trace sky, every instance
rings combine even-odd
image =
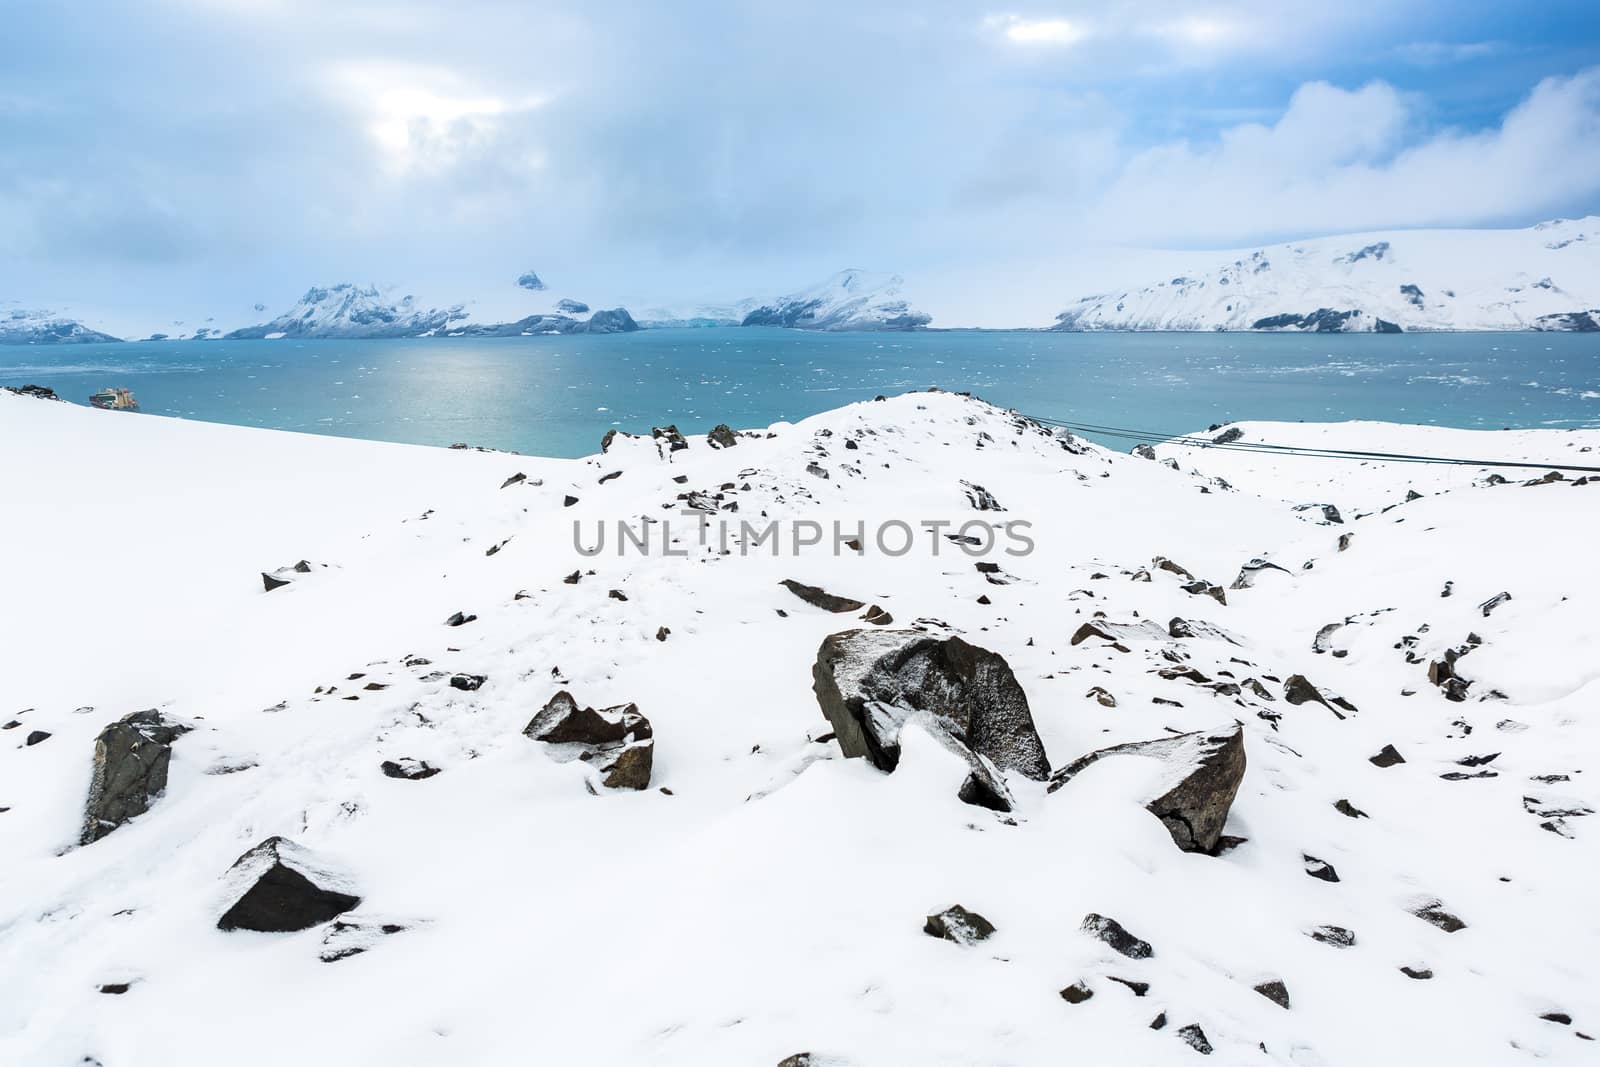
[[[310,286],[352,281],[523,314],[516,277],[532,268],[558,292],[601,306],[765,297],[805,286],[843,267],[898,272],[917,285],[1002,307],[1013,289],[1060,307],[1135,249],[1209,249],[1380,228],[1522,226],[1550,217],[1600,214],[1600,9],[1590,0],[1539,3],[1104,0],[1031,4],[812,0],[808,3],[284,0],[99,0],[90,7],[47,0],[4,0],[5,60],[0,66],[0,304],[51,308],[110,323],[245,322],[284,310]]]

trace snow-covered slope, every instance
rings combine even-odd
[[[775,326],[821,330],[906,330],[928,325],[931,317],[912,308],[902,296],[903,280],[899,275],[869,273],[847,268],[815,286],[782,296],[752,309],[744,317],[741,324],[747,326]]]
[[[25,344],[60,344],[114,342],[121,338],[94,330],[73,319],[50,312],[0,305],[0,345]]]
[[[1199,1039],[1224,1063],[1591,1063],[1600,1029],[1600,933],[1592,920],[1600,809],[1600,571],[1591,565],[1600,481],[1491,484],[1472,468],[1379,467],[1186,449],[1179,469],[1069,440],[974,399],[927,392],[847,407],[743,437],[615,436],[606,453],[578,461],[415,448],[117,415],[0,393],[0,454],[29,470],[7,487],[6,609],[0,616],[0,1063],[105,1065],[539,1063],[691,1065],[882,1064],[1193,1063]],[[1104,758],[1055,789],[1012,772],[1009,815],[958,800],[968,763],[908,723],[893,774],[842,754],[813,692],[813,665],[827,635],[862,627],[959,636],[1010,664],[1052,768],[1107,745],[1241,725],[1246,762],[1218,855],[1182,851],[1143,800],[1169,781],[1163,759]],[[144,813],[90,844],[78,845],[98,732],[147,707],[180,724],[165,790]],[[592,771],[521,732],[559,689],[596,708],[634,701],[654,730],[649,789],[588,791]],[[276,834],[293,839],[288,861],[361,903],[295,934],[217,929],[261,853],[224,878],[237,857]],[[1247,435],[1314,434],[1325,443],[1596,463],[1600,431],[1479,434],[1394,427],[1248,425]],[[925,918],[958,903],[998,928],[986,942],[964,945],[924,934]],[[573,544],[622,519],[649,531],[653,552],[580,556]],[[790,578],[891,612],[888,628],[820,609],[778,584]],[[1156,562],[1158,555],[1222,587],[1255,556],[1273,562],[1220,602]],[[1033,553],[973,555],[940,533],[1019,546],[999,525],[1022,520]],[[1116,948],[1080,928],[1089,914],[1109,916],[1151,949]],[[739,550],[763,515],[778,520],[781,545]],[[1450,660],[1461,701],[1429,681],[1430,664]],[[1116,626],[1116,640],[1077,637],[1084,625]],[[263,592],[263,570],[291,583]]]
[[[1415,230],[1328,237],[1244,251],[1216,253],[1172,253],[1166,278],[1143,287],[1084,297],[1059,315],[1056,330],[1217,330],[1290,329],[1336,331],[1434,330],[1600,330],[1600,216],[1576,220],[1556,220],[1520,230]]]

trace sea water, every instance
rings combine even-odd
[[[826,333],[734,327],[650,330],[615,335],[456,339],[149,342],[58,346],[0,346],[0,385],[40,384],[77,403],[107,385],[132,388],[145,413],[260,427],[430,445],[468,444],[557,457],[592,454],[610,427],[639,433],[667,423],[696,434],[724,422],[735,428],[762,427],[875,396],[931,386],[967,391],[1032,415],[1174,435],[1233,420],[1386,420],[1472,428],[1600,426],[1600,335],[1547,333],[1351,335],[1176,333],[1064,334],[1029,331],[933,331],[909,333]],[[1125,450],[1128,442],[1108,436],[1102,442]]]

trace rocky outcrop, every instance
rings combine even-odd
[[[722,449],[734,447],[737,445],[737,436],[733,430],[725,424],[717,424],[707,435],[707,441],[712,447]]]
[[[1127,755],[1158,759],[1168,765],[1169,771],[1161,780],[1156,795],[1145,800],[1145,807],[1163,822],[1174,842],[1183,851],[1211,853],[1216,850],[1232,803],[1247,769],[1242,729],[1236,724],[1221,730],[1196,732],[1148,741],[1117,745],[1087,753],[1051,776],[1049,791],[1054,793],[1087,767],[1107,757]]]
[[[641,790],[648,787],[653,763],[653,733],[651,725],[633,703],[599,709],[580,707],[570,693],[562,689],[552,697],[523,731],[525,736],[549,745],[552,756],[561,762],[581,760],[591,767],[599,784],[605,788]]]
[[[893,738],[901,721],[912,711],[925,711],[948,727],[954,738],[999,768],[1041,781],[1049,774],[1049,762],[1034,725],[1027,698],[1006,661],[997,654],[954,637],[941,638],[909,630],[853,630],[827,636],[821,644],[813,669],[813,689],[846,757],[864,757],[883,770],[892,772],[899,759]]]
[[[146,812],[151,804],[166,788],[172,743],[191,728],[164,718],[159,711],[152,709],[133,713],[105,727],[96,738],[92,773],[80,843],[87,845],[107,835],[131,819]]]
[[[281,836],[273,836],[246,852],[234,863],[225,877],[233,901],[217,922],[218,929],[269,932],[288,932],[306,929],[327,922],[357,906],[362,901],[346,878],[337,874],[315,853]]]
[[[1150,943],[1133,935],[1115,919],[1096,913],[1088,913],[1081,924],[1080,929],[1106,944],[1115,951],[1131,959],[1148,959],[1155,954]]]
[[[832,613],[845,613],[859,610],[866,606],[864,602],[827,593],[819,587],[807,585],[791,579],[786,579],[779,583],[800,599],[813,606]]]

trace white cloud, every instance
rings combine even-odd
[[[1481,224],[1557,210],[1600,193],[1600,70],[1597,66],[1570,78],[1547,78],[1494,129],[1471,133],[1447,130],[1407,140],[1421,120],[1421,104],[1379,81],[1353,92],[1317,82],[1300,88],[1276,124],[1238,124],[1206,144],[1178,142],[1150,148],[1134,156],[1100,199],[1095,215],[1107,231],[1135,239],[1180,242],[1236,242],[1285,234],[1317,234],[1396,226]]]
[[[1060,17],[1028,18],[1014,14],[988,16],[985,20],[985,27],[999,31],[1008,40],[1014,43],[1026,45],[1067,45],[1077,43],[1088,34],[1082,25]]]

